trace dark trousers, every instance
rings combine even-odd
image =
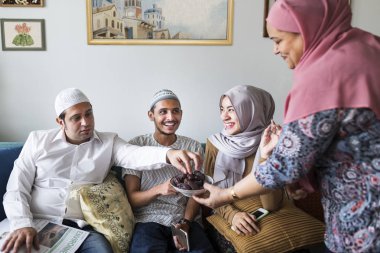
[[[146,223],[136,223],[134,230],[130,249],[130,253],[142,253],[155,252],[155,253],[180,252],[175,247],[172,235],[171,228],[157,223],[151,222]],[[189,236],[190,252],[199,253],[210,253],[215,252],[202,227],[196,222],[191,222]]]

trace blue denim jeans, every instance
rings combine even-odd
[[[130,249],[130,253],[142,253],[155,252],[155,253],[180,252],[175,247],[172,235],[171,228],[157,223],[151,222],[146,223],[137,223],[135,226],[131,244]],[[189,236],[190,252],[197,253],[210,253],[215,252],[202,227],[196,222],[191,222]]]
[[[108,241],[104,236],[104,235],[98,232],[97,232],[91,228],[86,228],[82,230],[84,230],[88,231],[90,233],[86,239],[82,244],[78,250],[75,252],[80,253],[113,253],[112,247]]]

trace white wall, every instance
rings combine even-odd
[[[291,73],[281,59],[272,54],[272,42],[268,39],[262,38],[263,1],[235,0],[233,46],[141,46],[135,45],[111,46],[87,45],[86,30],[86,5],[84,0],[46,0],[46,8],[0,8],[0,18],[28,18],[45,19],[47,51],[20,52],[0,51],[0,141],[24,141],[31,130],[55,128],[54,97],[62,88],[77,87],[83,90],[93,102],[96,120],[96,128],[101,131],[109,131],[118,132],[122,138],[128,139],[136,135],[151,132],[154,127],[145,115],[153,93],[162,88],[172,89],[181,99],[184,115],[179,133],[203,141],[211,134],[221,130],[221,125],[218,114],[218,99],[223,92],[238,84],[252,84],[265,89],[272,93],[277,105],[275,120],[281,122],[286,95],[291,85]],[[353,10],[353,24],[379,35],[380,31],[378,16],[380,12],[380,0],[352,0]]]

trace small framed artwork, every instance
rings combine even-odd
[[[266,27],[266,19],[268,15],[269,11],[271,7],[274,3],[277,0],[264,0],[264,13],[263,18],[264,16],[263,25],[263,37],[268,37],[268,33]],[[348,2],[351,6],[351,0],[348,0]]]
[[[1,19],[2,51],[19,51],[26,50],[31,51],[42,50],[46,50],[45,35],[45,23],[44,19]]]
[[[0,0],[0,7],[43,7],[44,5],[44,0]]]
[[[102,44],[113,45],[193,45],[232,45],[233,0],[215,0],[211,1],[203,0],[118,0],[109,1],[87,0],[87,30],[88,44],[98,45]]]

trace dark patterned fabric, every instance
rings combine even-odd
[[[256,170],[255,175],[259,183],[268,188],[282,187],[287,183],[291,183],[296,181],[312,171],[316,173],[322,197],[326,226],[325,243],[332,252],[380,252],[380,122],[372,111],[362,108],[360,109],[335,109],[323,111],[285,125],[278,144],[273,153],[264,165],[260,165]]]
[[[232,244],[231,242],[230,242],[215,229],[211,224],[207,223],[206,227],[205,228],[211,242],[215,250],[219,253],[236,253],[235,249]]]

